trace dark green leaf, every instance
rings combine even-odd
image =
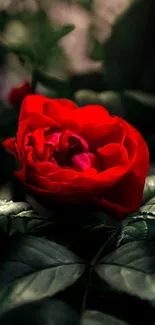
[[[155,207],[154,186],[154,176],[148,176],[146,180],[146,182],[144,190],[143,201],[144,205],[142,205],[138,211],[128,216],[122,223],[122,229],[119,238],[117,247],[118,246],[119,246],[132,241],[146,240],[149,241],[155,241]],[[148,201],[148,199],[153,196],[153,198]],[[151,182],[152,179],[152,184]]]
[[[153,217],[154,220],[155,218],[155,196],[152,197],[154,198],[152,198],[148,201],[147,202],[147,203],[141,206],[139,210],[140,212],[140,214]]]
[[[92,60],[99,61],[103,60],[103,53],[102,44],[95,39],[93,40],[92,38],[91,41],[93,45],[93,47],[90,54],[90,57]]]
[[[154,108],[155,110],[155,96],[152,94],[147,93],[140,91],[138,91],[126,90],[124,93],[125,96],[131,98],[145,106]]]
[[[132,241],[137,241],[144,240],[151,241],[155,241],[155,217],[148,213],[148,216],[145,212],[144,215],[140,211],[135,214],[136,215],[130,216],[126,219],[124,221],[122,224],[122,230],[120,235],[119,238],[117,246],[119,246]]]
[[[118,115],[124,117],[125,113],[123,106],[122,108],[121,98],[120,94],[111,91],[107,91],[99,93],[89,90],[87,90],[83,89],[76,92],[74,96],[77,103],[80,106],[92,104],[97,104],[102,105],[107,108],[111,115]]]
[[[0,31],[1,33],[4,29],[9,19],[9,16],[7,11],[1,10],[0,13]]]
[[[137,213],[137,215],[128,218],[124,220],[124,221],[122,224],[122,230],[120,235],[119,238],[117,246],[120,246],[126,243],[138,240],[147,240],[149,239],[149,231],[150,227],[151,227],[154,225],[153,229],[155,226],[155,222],[146,218],[146,217],[141,216],[140,213]],[[154,234],[154,238],[155,240],[155,236]],[[150,238],[151,240],[152,238],[152,237]]]
[[[102,259],[96,267],[96,271],[100,277],[114,289],[136,296],[142,299],[150,300],[154,300],[155,280],[155,244],[150,242],[142,241],[137,241],[122,245],[118,249]]]
[[[25,211],[30,209],[30,206],[25,202],[19,202],[7,201],[4,199],[5,200],[0,200],[0,226],[1,224],[1,220],[5,219],[6,218],[11,216],[12,218],[17,216],[24,211],[25,214]],[[29,211],[28,213],[30,213]]]
[[[29,60],[33,63],[35,63],[35,61],[36,57],[34,52],[31,46],[27,45],[15,45],[13,46],[5,46],[6,51],[9,53],[13,53],[19,56],[23,61],[24,62],[28,60]]]
[[[150,162],[149,171],[148,172],[148,176],[152,176],[155,175],[155,164],[152,162]]]
[[[39,66],[43,67],[47,66],[47,63],[52,55],[53,49],[57,44],[60,39],[69,33],[75,28],[74,25],[67,25],[62,27],[58,29],[55,29],[52,25],[52,24],[44,10],[40,9],[37,13],[35,19],[32,20],[32,24],[31,28],[33,44],[32,46],[34,49],[36,57],[36,65]]]
[[[151,175],[147,177],[145,183],[143,195],[143,203],[147,202],[150,199],[154,196],[155,196],[155,175]]]
[[[131,7],[121,16],[113,27],[113,31],[111,37],[107,41],[104,47],[104,53],[105,81],[108,89],[122,90],[123,89],[138,89],[139,80],[143,72],[143,68],[147,63],[147,58],[150,59],[149,56],[154,46],[154,40],[152,30],[153,32],[155,27],[154,22],[154,18],[155,2],[151,0],[140,0],[138,1],[134,1]]]
[[[30,209],[27,203],[23,202],[18,202],[8,201],[8,202],[0,200],[0,227],[2,231],[6,234],[6,233],[10,236],[11,236],[18,233],[23,234],[37,234],[46,229],[53,224],[53,221],[38,215],[34,213],[34,211]]]
[[[28,301],[35,301],[43,298],[50,297],[70,286],[81,276],[84,271],[85,267],[81,260],[71,252],[65,248],[55,243],[42,238],[29,236],[25,236],[25,237],[10,239],[8,253],[5,253],[4,260],[0,266],[0,311],[2,312],[18,303],[22,303]]]
[[[44,86],[51,89],[56,90],[61,92],[62,91],[66,91],[66,95],[67,95],[68,89],[69,86],[67,81],[62,80],[51,77],[51,75],[43,71],[39,70],[37,70],[36,73],[36,77],[38,81],[39,82]]]
[[[62,54],[62,51],[58,44],[59,40],[66,35],[71,32],[74,28],[74,24],[67,25],[56,29],[52,24],[48,17],[47,13],[42,9],[40,8],[36,14],[29,13],[25,12],[21,12],[20,14],[14,15],[13,19],[20,21],[28,28],[30,36],[30,43],[25,43],[21,45],[17,46],[9,46],[8,44],[4,44],[4,46],[8,52],[12,52],[18,55],[21,62],[23,64],[30,70],[34,69],[39,67],[44,69],[48,67],[49,62],[51,62],[53,56],[55,60],[56,49],[60,49],[56,51]],[[64,52],[62,57],[65,57]]]
[[[85,8],[85,9],[90,10],[91,10],[93,2],[93,0],[80,0],[77,2],[81,3],[79,4]]]
[[[16,307],[6,312],[0,316],[0,323],[4,325],[41,325],[79,325],[79,317],[73,309],[63,302],[58,300],[44,299],[36,302],[30,302]]]
[[[74,30],[75,26],[72,24],[68,24],[57,30],[54,30],[53,33],[53,37],[51,38],[50,47],[54,46],[55,42],[56,43],[63,37]]]
[[[123,322],[125,321],[120,320],[114,316],[109,315],[101,313],[102,312],[94,311],[86,311],[84,314],[83,318],[82,325],[129,325],[129,323]]]

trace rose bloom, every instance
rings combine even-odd
[[[46,198],[50,198],[50,202],[77,203],[93,203],[98,204],[111,211],[121,218],[127,213],[131,212],[137,209],[141,203],[144,184],[148,170],[149,162],[149,155],[147,146],[144,140],[138,131],[121,118],[116,116],[110,116],[108,112],[104,107],[97,105],[91,105],[79,108],[71,101],[64,99],[50,99],[40,95],[29,95],[23,101],[20,113],[19,122],[16,139],[10,138],[3,142],[4,147],[9,151],[14,154],[19,162],[21,167],[20,171],[15,172],[16,177],[30,190]]]

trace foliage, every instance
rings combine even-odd
[[[33,89],[36,92],[36,84],[40,83],[48,88],[49,94],[55,91],[57,96],[70,98],[73,96],[79,106],[90,104],[99,104],[105,106],[112,115],[120,115],[133,125],[138,128],[147,141],[150,150],[152,167],[151,173],[146,179],[141,207],[121,222],[117,221],[114,216],[101,209],[91,207],[54,207],[50,210],[28,194],[25,189],[13,178],[13,171],[18,169],[17,161],[0,147],[0,257],[0,323],[4,325],[10,324],[77,325],[143,325],[155,323],[154,309],[155,275],[155,170],[154,166],[155,148],[155,133],[154,128],[155,108],[154,67],[154,44],[153,40],[155,3],[151,0],[135,0],[130,9],[117,20],[113,27],[112,35],[105,44],[100,44],[95,40],[91,58],[104,60],[103,91],[99,75],[92,75],[98,88],[88,86],[91,76],[74,76],[67,81],[57,79],[48,73],[48,66],[51,60],[55,60],[60,53],[59,40],[74,29],[73,25],[68,25],[56,30],[49,21],[43,9],[40,8],[36,15],[26,12],[9,16],[2,12],[0,18],[0,28],[2,32],[7,21],[17,20],[28,26],[31,36],[28,41],[18,44],[7,44],[1,39],[1,53],[0,62],[10,52],[16,54],[22,65],[31,72]],[[15,136],[19,112],[0,101],[0,142],[7,137]],[[93,2],[85,1],[84,6],[90,10]],[[84,79],[86,86],[82,87]],[[77,81],[78,86],[74,87]]]
[[[57,324],[65,324],[69,316],[74,319],[74,324],[93,325],[105,324],[110,325],[117,323],[121,325],[136,324],[134,313],[130,316],[122,312],[122,308],[126,308],[126,304],[132,301],[134,309],[140,310],[138,303],[134,306],[136,299],[140,299],[146,314],[149,310],[149,316],[144,318],[140,324],[144,324],[149,318],[149,324],[153,324],[154,318],[153,314],[154,298],[154,280],[155,264],[154,257],[155,223],[154,219],[155,211],[154,195],[155,191],[155,183],[154,178],[149,176],[146,180],[144,195],[145,204],[136,212],[120,223],[112,221],[111,217],[101,211],[91,212],[87,220],[85,211],[70,211],[70,215],[76,219],[76,225],[69,219],[64,220],[60,215],[60,210],[48,212],[32,198],[26,197],[29,203],[1,200],[0,211],[1,255],[0,278],[0,315],[4,325],[12,316],[17,325],[29,307],[29,323],[33,322],[35,311],[38,307],[46,325],[50,313]],[[112,301],[116,302],[119,298],[121,306],[116,308],[111,305]],[[52,311],[57,304],[60,305],[60,310],[55,309],[54,315]],[[7,191],[10,187],[4,192],[7,200]],[[40,324],[39,316],[36,324]],[[60,313],[61,307],[64,312]],[[151,182],[151,192],[149,186]],[[83,218],[83,224],[80,223]],[[62,208],[61,213],[64,213]]]

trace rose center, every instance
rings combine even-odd
[[[89,147],[86,141],[80,136],[68,130],[65,130],[61,132],[57,132],[49,135],[45,135],[45,145],[44,152],[45,156],[48,150],[48,161],[53,161],[53,158],[59,166],[72,166],[72,161],[74,156],[78,155],[85,152],[88,152],[89,148]]]

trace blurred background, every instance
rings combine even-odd
[[[50,97],[59,97],[72,99],[80,106],[94,103],[103,105],[114,115],[122,116],[139,130],[145,138],[149,146],[152,162],[155,158],[155,130],[154,126],[155,112],[155,43],[154,39],[155,25],[155,0],[149,0],[28,0],[0,0],[0,137],[2,141],[6,136],[15,135],[15,127],[22,99],[29,93],[42,93]]]

